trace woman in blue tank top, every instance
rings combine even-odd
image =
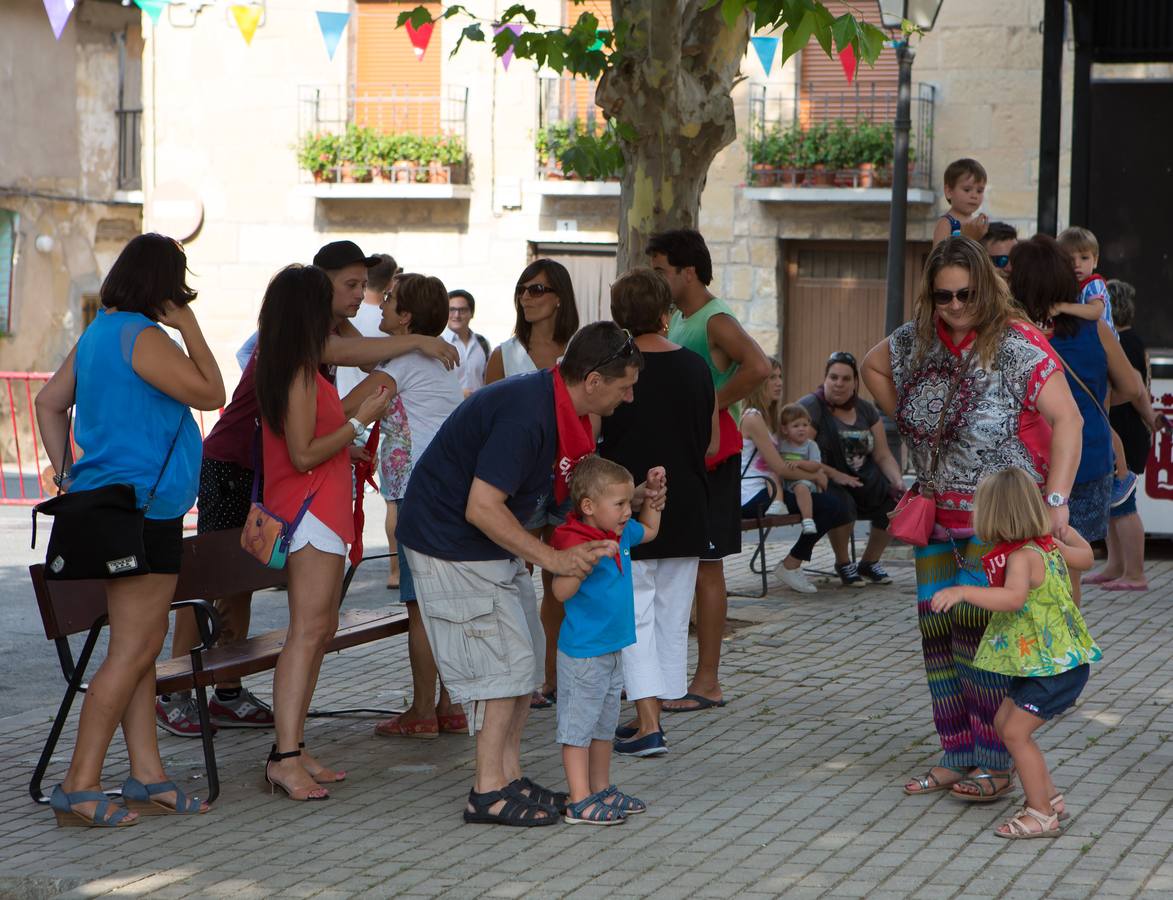
[[[152,814],[206,812],[207,805],[185,795],[165,774],[157,745],[154,708],[155,662],[167,633],[170,602],[174,595],[180,564],[183,516],[196,498],[202,441],[189,407],[210,411],[224,405],[225,394],[220,372],[189,305],[197,294],[186,285],[186,257],[178,242],[155,233],[133,238],[111,268],[99,292],[103,308],[36,399],[37,416],[46,454],[56,466],[64,459],[70,406],[75,406],[74,435],[80,457],[72,469],[57,476],[69,490],[88,490],[118,483],[133,484],[141,507],[158,478],[158,486],[145,516],[144,543],[149,574],[106,580],[110,635],[107,656],[91,680],[81,711],[77,738],[68,773],[50,798],[59,825],[114,827],[137,823],[136,808]],[[131,773],[121,790],[127,809],[113,805],[101,792],[101,769],[115,728],[121,722],[128,751]],[[159,327],[159,323],[178,329],[187,349],[186,353]]]

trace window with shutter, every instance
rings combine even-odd
[[[859,62],[853,80],[849,85],[837,54],[829,57],[817,43],[811,43],[802,50],[799,57],[799,117],[804,127],[840,119],[850,123],[860,118],[873,122],[891,120],[894,115],[898,75],[896,53],[886,47],[873,67]],[[850,12],[858,18],[862,12],[846,3],[827,0],[826,7],[836,17]]]
[[[0,209],[0,334],[11,334],[11,305],[14,277],[14,261],[17,214],[11,210]]]
[[[351,122],[387,133],[439,134],[442,129],[441,73],[443,20],[434,22],[430,43],[421,55],[412,44],[405,28],[397,28],[399,14],[423,5],[435,16],[441,12],[441,3],[416,0],[360,0],[357,4],[357,29]]]

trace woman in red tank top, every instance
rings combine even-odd
[[[380,418],[389,404],[385,389],[364,401],[348,422],[335,388],[317,371],[332,323],[331,302],[334,289],[323,269],[294,265],[281,270],[268,285],[260,313],[255,388],[263,426],[266,507],[291,523],[308,499],[305,514],[293,534],[287,565],[290,626],[274,674],[273,700],[276,740],[266,765],[266,780],[295,800],[325,800],[330,793],[318,783],[341,781],[346,775],[326,768],[304,749],[304,724],[324,652],[336,629],[347,542],[354,540],[351,512],[351,470],[347,448],[364,427]]]

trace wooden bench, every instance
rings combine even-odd
[[[769,585],[769,571],[766,558],[766,541],[773,528],[802,524],[801,516],[796,514],[770,515],[763,514],[756,517],[743,518],[741,522],[742,533],[757,531],[757,545],[750,561],[751,572],[761,577],[761,592],[753,594],[729,592],[729,596],[747,597],[760,599],[766,596]]]
[[[184,657],[159,662],[156,667],[156,693],[193,690],[197,698],[209,790],[208,803],[218,798],[219,785],[206,692],[214,683],[273,669],[287,634],[283,629],[213,648],[220,624],[210,599],[286,585],[286,571],[267,568],[239,548],[239,531],[233,529],[184,538],[182,562],[172,609],[193,607],[203,643]],[[95,645],[107,621],[106,595],[103,581],[46,581],[41,563],[29,567],[46,637],[55,643],[67,688],[28,788],[34,801],[46,803],[41,784],[77,694],[86,690],[84,679]],[[334,652],[407,632],[406,612],[365,611],[344,613],[328,650]],[[75,662],[68,637],[84,632],[88,634]],[[358,565],[348,568],[341,591],[344,598]],[[387,554],[363,559],[385,558]]]

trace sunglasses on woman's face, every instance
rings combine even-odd
[[[526,295],[533,297],[541,297],[547,293],[555,293],[554,289],[549,286],[537,283],[532,283],[525,285],[518,285],[516,289],[516,296],[519,297]]]
[[[943,306],[949,304],[955,298],[964,304],[968,303],[971,299],[973,295],[970,288],[966,287],[955,292],[942,289],[935,289],[930,293],[934,304],[938,306]]]
[[[1004,254],[1002,255],[996,255],[991,257],[991,260],[994,266],[999,269],[1003,269],[1007,267],[1009,263],[1009,255]]]

